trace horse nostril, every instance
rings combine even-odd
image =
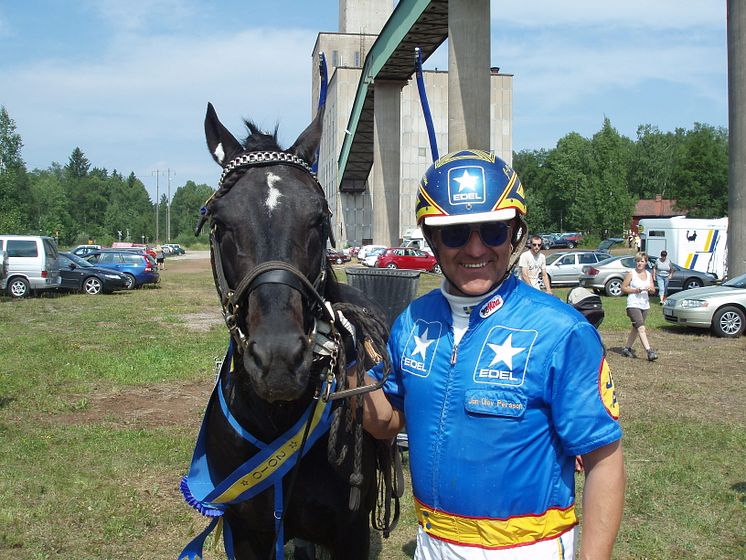
[[[268,363],[265,354],[260,345],[253,340],[249,342],[247,350],[249,356],[253,361],[256,368],[261,371],[263,370],[263,363]]]
[[[292,339],[288,349],[288,363],[292,368],[296,369],[301,367],[305,359],[306,350],[305,339],[302,335]]]

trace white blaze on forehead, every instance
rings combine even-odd
[[[222,143],[219,143],[216,148],[214,152],[215,157],[217,158],[218,162],[222,163],[224,161],[225,155],[222,145]]]
[[[279,199],[283,194],[274,186],[281,178],[270,171],[266,176],[267,180],[267,184],[269,188],[268,192],[268,196],[265,202],[267,207],[270,212],[277,206]]]

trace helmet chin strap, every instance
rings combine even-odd
[[[521,215],[514,217],[513,232],[511,243],[511,252],[505,274],[488,289],[482,294],[475,295],[483,295],[489,293],[502,283],[510,274],[515,266],[522,252],[523,243],[526,237],[528,229],[525,221]],[[433,241],[432,230],[432,226],[428,226],[423,223],[421,227],[423,234],[439,263],[440,259],[438,252],[438,245]],[[456,285],[448,276],[441,265],[441,272],[450,286],[455,287]]]

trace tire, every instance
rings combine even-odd
[[[571,242],[568,243],[568,248],[570,249],[574,249],[577,245],[576,243],[571,241]]]
[[[704,285],[702,281],[700,279],[696,278],[689,278],[682,284],[682,288],[683,290],[692,289],[696,288],[701,287]]]
[[[392,262],[386,265],[386,268],[391,269],[396,269],[398,268],[396,264]]]
[[[127,277],[127,282],[125,286],[125,289],[130,290],[137,288],[137,282],[135,278],[132,274],[126,273],[125,272],[126,279]]]
[[[20,277],[15,277],[8,281],[6,289],[9,296],[17,299],[28,297],[30,294],[30,287],[28,282],[24,278]]]
[[[734,306],[724,306],[717,311],[713,317],[711,328],[714,334],[719,337],[731,338],[735,338],[739,337],[743,334],[746,323],[746,316],[743,310]]]
[[[622,294],[622,286],[623,282],[622,279],[616,278],[612,278],[606,283],[604,288],[606,295],[613,297],[620,297]]]
[[[85,279],[82,285],[83,289],[87,295],[100,295],[103,291],[103,285],[100,279],[94,276],[92,276]]]
[[[439,264],[437,264],[432,268],[432,272],[437,274],[441,274],[442,270]]]
[[[344,262],[342,258],[337,258],[336,260],[336,264],[339,265],[343,264],[343,262]]]

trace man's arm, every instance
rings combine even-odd
[[[520,275],[522,280],[526,283],[530,285],[532,284],[528,275],[528,268],[523,266],[519,266],[520,271]]]
[[[582,456],[586,474],[583,495],[580,560],[610,560],[614,543],[620,526],[623,512],[626,477],[621,441],[616,441]]]
[[[552,290],[549,276],[546,270],[546,268],[542,268],[542,276],[544,284],[546,291],[548,294],[552,294]]]
[[[367,431],[374,437],[378,439],[389,439],[396,436],[403,428],[405,423],[403,413],[391,405],[383,390],[380,389],[364,394],[363,417],[363,427]],[[367,386],[376,384],[375,380],[366,374],[364,377],[364,384]],[[348,380],[350,388],[358,386],[357,385],[355,376],[349,375]]]

